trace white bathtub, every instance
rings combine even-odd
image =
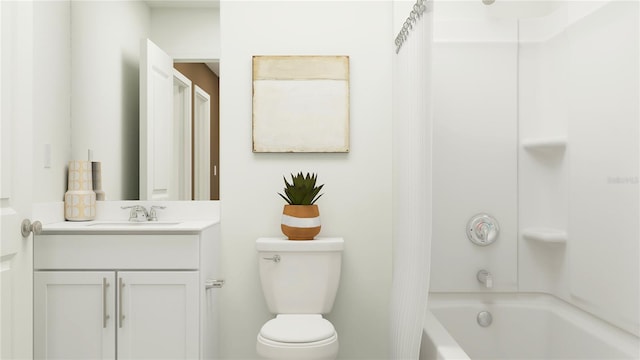
[[[445,359],[605,359],[640,359],[640,341],[638,337],[611,325],[553,296],[541,294],[430,294],[429,301],[430,311],[427,316],[421,347],[420,360]],[[489,327],[483,327],[478,324],[477,316],[480,311],[487,311],[492,314],[493,322]]]

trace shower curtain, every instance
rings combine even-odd
[[[393,272],[390,311],[390,359],[418,359],[424,318],[428,300],[432,211],[431,177],[432,165],[431,155],[432,133],[430,72],[431,68],[432,29],[432,0],[418,0],[414,6],[425,6],[426,10],[406,27],[404,41],[394,57],[393,145]]]

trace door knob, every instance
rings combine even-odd
[[[33,223],[28,219],[24,219],[21,224],[21,232],[23,237],[25,237],[29,236],[29,234],[33,232],[34,235],[37,235],[41,233],[42,229],[42,225],[40,221],[34,221]]]

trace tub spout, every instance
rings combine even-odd
[[[493,285],[493,278],[492,274],[488,272],[489,271],[482,269],[484,270],[479,270],[477,273],[477,279],[479,282],[484,284],[487,289],[491,289]]]

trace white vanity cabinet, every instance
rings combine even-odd
[[[67,272],[56,271],[52,272],[34,272],[34,359],[114,359],[116,350],[115,343],[116,332],[113,320],[115,316],[115,272]]]
[[[34,237],[34,359],[202,359],[216,358],[217,350],[217,289],[206,285],[217,276],[218,224],[199,233],[104,233],[96,231],[91,233],[46,233]]]

